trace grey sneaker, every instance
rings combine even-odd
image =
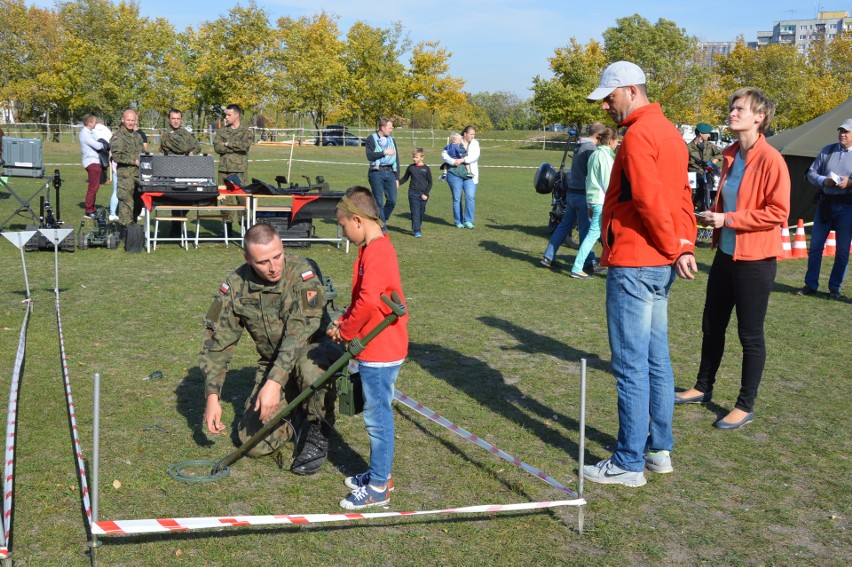
[[[347,478],[344,481],[345,486],[353,490],[367,486],[370,482],[370,476],[369,471],[366,471]],[[393,476],[389,475],[387,483],[387,488],[388,492],[394,491],[395,488],[394,483]]]
[[[670,451],[664,450],[659,451],[647,451],[643,454],[646,462],[645,467],[649,470],[656,473],[669,473],[674,472],[670,455]]]
[[[646,479],[643,472],[634,472],[625,470],[613,464],[609,458],[594,465],[588,465],[583,467],[583,474],[584,478],[590,481],[603,484],[618,484],[630,487],[640,487],[646,484]]]

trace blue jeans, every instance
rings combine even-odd
[[[456,226],[461,225],[466,222],[471,224],[474,222],[475,208],[475,196],[477,187],[472,178],[470,179],[464,179],[452,173],[448,173],[447,178],[451,191],[454,222]],[[462,195],[464,195],[464,212],[462,212]]]
[[[844,279],[848,264],[850,247],[852,240],[852,204],[838,203],[831,203],[829,218],[822,218],[819,205],[813,224],[805,283],[809,287],[814,290],[818,289],[823,250],[829,231],[834,230],[836,234],[836,252],[832,270],[829,279],[829,290],[839,292]]]
[[[609,339],[612,355],[612,367],[616,380],[618,400],[619,432],[612,462],[622,469],[637,472],[643,471],[645,463],[643,453],[646,448],[653,451],[673,449],[672,421],[674,404],[674,381],[670,360],[667,333],[667,297],[676,274],[671,266],[634,268],[610,267],[607,276],[606,308]]]
[[[586,264],[587,257],[591,255],[591,259],[590,263],[594,261],[593,247],[601,235],[601,226],[602,204],[595,204],[586,206],[591,209],[592,217],[586,235],[583,239],[578,251],[572,268],[572,272],[580,272]]]
[[[422,193],[414,191],[409,191],[408,196],[411,213],[412,232],[421,232],[422,219],[425,214],[427,201],[422,200]]]
[[[379,367],[365,366],[362,362],[359,366],[362,385],[364,401],[363,417],[366,429],[370,439],[370,462],[369,471],[371,483],[376,486],[385,485],[392,469],[395,446],[393,413],[391,404],[393,399],[394,387],[401,365]]]
[[[544,256],[547,260],[554,261],[557,251],[570,233],[575,222],[578,224],[579,234],[580,241],[584,240],[588,232],[590,225],[590,221],[588,217],[587,207],[585,194],[571,193],[566,193],[566,210],[562,220],[552,235],[548,243]],[[593,250],[589,255],[586,265],[594,264],[595,258]]]
[[[381,169],[377,170],[370,170],[368,174],[368,181],[375,200],[377,204],[381,220],[387,222],[391,214],[395,207],[397,199],[397,180],[396,173],[391,169]]]

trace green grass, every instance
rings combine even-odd
[[[647,486],[634,490],[586,483],[586,532],[579,535],[575,508],[486,516],[412,518],[300,527],[239,528],[191,533],[106,538],[98,556],[103,565],[552,565],[573,564],[846,565],[850,561],[849,492],[850,303],[792,294],[802,284],[805,260],[781,262],[767,320],[768,360],[753,424],[737,432],[719,432],[710,425],[732,407],[738,389],[739,347],[733,324],[712,405],[676,408],[674,475],[650,475]],[[485,141],[475,231],[453,228],[447,185],[436,184],[421,239],[411,238],[404,191],[389,229],[398,253],[410,310],[411,351],[397,388],[481,437],[576,489],[580,358],[589,359],[586,463],[609,456],[617,430],[616,403],[605,324],[603,279],[572,281],[566,268],[551,272],[536,265],[545,247],[549,198],[532,191],[533,170],[542,161],[558,162],[562,152]],[[277,469],[270,459],[238,461],[228,479],[210,484],[180,484],[165,474],[168,466],[187,459],[219,459],[235,448],[228,437],[208,438],[201,429],[202,387],[196,361],[201,341],[203,316],[220,281],[242,261],[239,247],[207,243],[190,252],[168,244],[149,255],[97,248],[59,256],[62,318],[84,454],[92,456],[92,373],[102,374],[101,519],[337,512],[345,475],[362,470],[368,457],[367,437],[360,418],[340,417],[329,461],[318,475],[305,479]],[[13,555],[18,565],[86,565],[88,560],[59,362],[53,299],[53,253],[35,252],[25,255],[34,302],[19,409]],[[560,492],[409,411],[398,407],[393,511],[563,498]],[[697,251],[702,271],[696,282],[676,282],[669,306],[671,354],[678,388],[691,387],[698,364],[701,313],[711,251]],[[0,394],[5,401],[22,317],[23,280],[18,251],[2,239],[0,259]],[[295,148],[291,177],[324,175],[335,190],[367,182],[362,148]],[[85,176],[74,144],[46,144],[47,170],[63,163],[62,218],[76,228],[81,221]],[[255,363],[255,351],[245,338],[231,367],[223,404],[229,425],[240,410]],[[348,298],[354,250],[347,255],[329,245],[315,245],[306,251]],[[251,169],[251,175],[268,180],[286,171],[289,147],[255,147]],[[12,179],[14,188],[27,196],[40,182]],[[13,211],[14,199],[1,199],[0,219]],[[435,165],[442,142],[427,151],[427,162]],[[564,267],[574,257],[565,247],[556,259]],[[164,372],[163,380],[141,380],[156,369]],[[319,234],[333,234],[333,224],[319,225]],[[527,169],[491,168],[487,165],[516,165]]]

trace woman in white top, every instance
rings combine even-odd
[[[442,157],[445,163],[454,166],[469,164],[472,178],[465,179],[448,171],[447,180],[451,188],[454,222],[456,227],[474,229],[475,199],[479,176],[478,162],[480,155],[480,147],[478,142],[475,138],[476,130],[472,125],[467,125],[462,132],[462,143],[467,151],[466,157],[458,159],[451,158],[446,151],[442,152]],[[464,207],[462,203],[462,196],[464,196]]]

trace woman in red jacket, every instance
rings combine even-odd
[[[781,255],[780,227],[788,218],[790,198],[790,177],[783,156],[767,143],[764,134],[774,114],[775,104],[760,89],[747,87],[734,92],[729,99],[729,128],[739,140],[725,151],[719,197],[714,211],[708,210],[699,215],[700,224],[714,227],[713,246],[718,248],[709,274],[702,325],[703,338],[700,364],[696,384],[690,390],[676,394],[675,404],[709,402],[724,351],[726,330],[733,308],[737,310],[738,332],[743,354],[740,392],[733,410],[713,425],[720,429],[736,429],[754,420],[753,408],[766,359],[764,324],[769,299],[776,273],[776,257]]]

